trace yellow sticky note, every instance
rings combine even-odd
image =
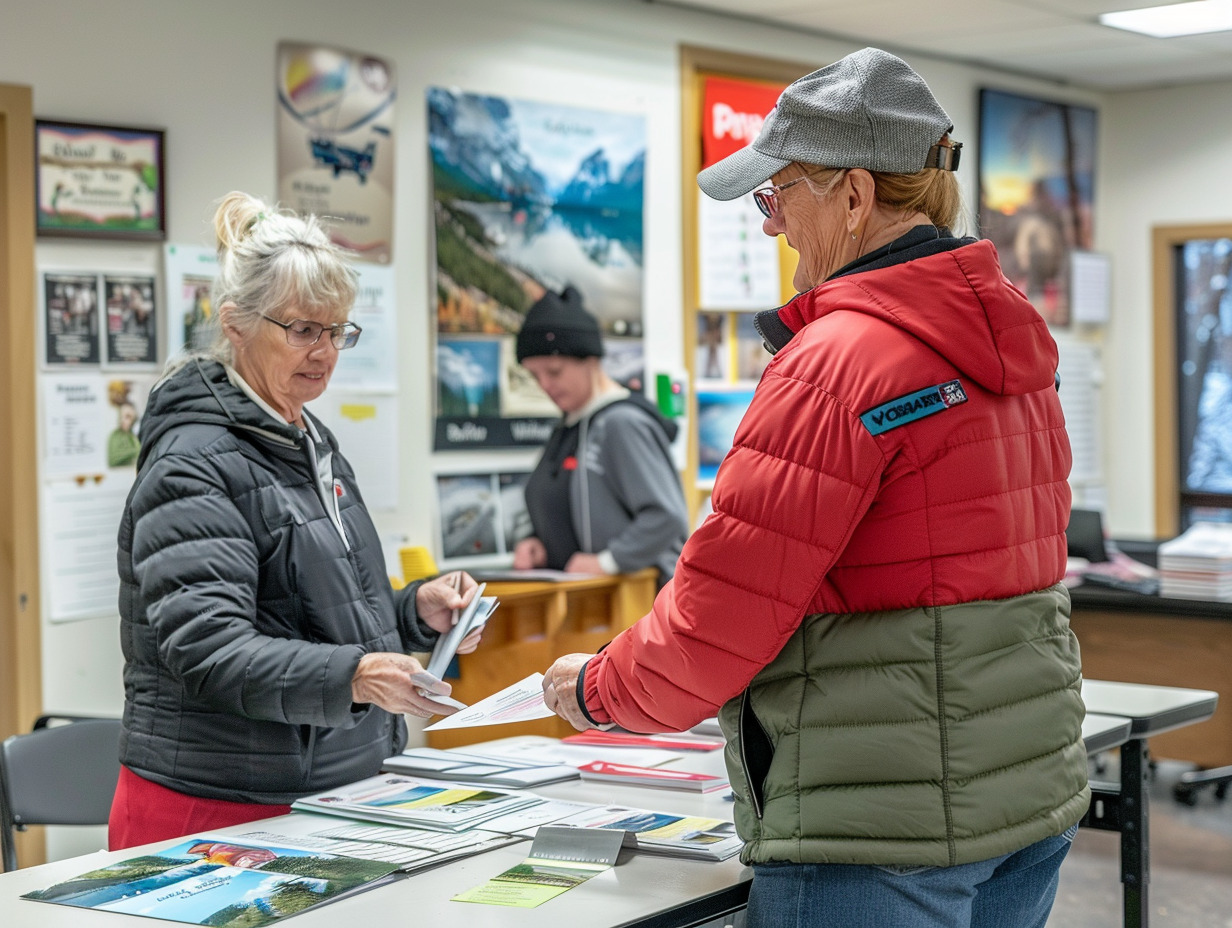
[[[377,412],[377,407],[373,404],[366,404],[350,403],[348,404],[342,404],[340,408],[340,414],[344,417],[353,421],[362,421],[366,419],[376,418]]]

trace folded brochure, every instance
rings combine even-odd
[[[495,597],[486,597],[482,595],[486,585],[480,584],[468,605],[462,610],[457,621],[448,632],[440,635],[430,657],[426,671],[441,680],[457,652],[458,647],[469,633],[484,626],[499,603]]]

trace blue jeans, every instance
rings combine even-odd
[[[1077,830],[1076,824],[1060,836],[1051,837],[1018,851],[984,861],[950,867],[899,868],[861,865],[819,864],[755,864],[747,915],[747,928],[975,928],[1044,928],[1057,891],[1059,870]]]

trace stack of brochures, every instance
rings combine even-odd
[[[41,890],[24,894],[26,899],[92,909],[152,917],[191,924],[265,926],[302,911],[389,882],[398,869],[396,865],[344,856],[292,845],[270,844],[244,837],[208,835],[187,839],[163,850],[99,868]]]
[[[355,819],[444,831],[456,832],[481,825],[487,821],[545,801],[536,795],[433,780],[393,775],[381,775],[294,801],[291,808]]]
[[[442,679],[463,640],[473,631],[484,626],[498,605],[498,600],[494,597],[482,596],[486,584],[480,584],[470,602],[460,614],[450,630],[439,637],[430,657],[426,671],[441,680]]]
[[[722,861],[738,854],[743,846],[732,822],[719,819],[660,812],[616,805],[592,807],[554,823],[573,827],[622,830],[636,837],[636,848],[646,852],[699,860]]]
[[[714,738],[695,735],[689,733],[673,734],[655,734],[645,735],[616,730],[589,729],[561,739],[563,743],[572,745],[583,744],[598,747],[623,747],[656,748],[667,750],[682,750],[709,751],[724,747],[726,743],[722,737]]]
[[[594,761],[579,768],[583,780],[616,783],[634,786],[675,789],[696,792],[711,792],[726,789],[730,786],[726,778],[710,774],[686,771],[668,767],[647,767],[603,761]]]
[[[579,778],[578,767],[562,763],[539,763],[534,761],[453,750],[442,750],[425,747],[407,748],[401,753],[385,760],[381,768],[387,772],[467,783],[512,787],[530,787]]]
[[[1232,523],[1195,522],[1183,535],[1158,546],[1158,561],[1162,596],[1215,601],[1232,601]]]

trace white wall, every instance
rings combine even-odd
[[[858,47],[702,13],[626,0],[350,0],[213,0],[206,4],[153,0],[42,0],[8,7],[0,34],[0,81],[32,85],[38,117],[167,128],[169,242],[206,244],[213,201],[233,188],[272,198],[275,192],[275,51],[278,40],[316,42],[370,52],[394,62],[397,72],[395,255],[401,370],[401,492],[398,512],[377,518],[380,531],[405,533],[412,544],[431,544],[432,468],[475,464],[476,456],[431,454],[429,186],[424,89],[432,85],[646,115],[649,144],[646,181],[645,302],[648,370],[682,364],[680,131],[678,45],[684,43],[823,65]],[[1111,529],[1117,533],[1151,535],[1148,228],[1158,221],[1226,218],[1232,211],[1232,188],[1218,180],[1230,129],[1216,124],[1226,111],[1227,85],[1112,97],[907,54],[948,110],[969,153],[959,176],[970,204],[975,202],[977,88],[989,86],[1079,102],[1102,109],[1096,248],[1113,253],[1115,310],[1107,335],[1108,429],[1105,439]],[[119,714],[122,702],[116,619],[44,626],[44,701],[49,710]],[[522,463],[528,456],[509,453],[510,461],[485,455],[484,464]]]
[[[1232,119],[1228,118],[1232,83],[1222,82],[1110,96],[1103,112],[1105,160],[1098,221],[1102,248],[1113,255],[1113,312],[1106,339],[1105,427],[1110,529],[1123,537],[1154,538],[1154,454],[1151,232],[1153,226],[1232,221]]]

